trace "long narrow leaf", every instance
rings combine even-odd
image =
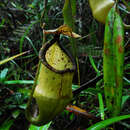
[[[75,26],[74,21],[75,23],[74,17],[76,14],[76,0],[65,0],[64,6],[62,11],[63,13],[64,20],[64,24],[68,25],[68,26],[73,29],[71,30],[75,32]],[[77,52],[76,49],[76,40],[74,38],[70,38],[70,42],[72,46],[72,51],[74,56],[76,57],[77,54],[75,53]]]
[[[76,0],[65,0],[65,5],[64,3],[63,11],[64,23],[70,27],[71,27],[73,31],[75,31],[74,22],[74,17],[76,14],[76,8],[75,3],[76,5]]]
[[[7,62],[12,60],[27,53],[30,51],[25,51],[27,52],[23,52],[14,56],[11,57],[4,60],[0,61],[0,65],[7,63]]]
[[[97,73],[97,76],[101,75],[100,74],[100,72],[97,68],[93,59],[92,56],[89,56],[89,59],[92,66]]]
[[[64,24],[65,24],[72,28],[72,31],[76,32],[75,31],[75,21],[74,17],[76,16],[76,0],[65,0],[64,6],[62,11],[63,13],[64,20]],[[80,80],[79,65],[77,56],[77,52],[76,39],[72,38],[70,38],[70,42],[72,46],[72,53],[76,60],[77,67],[78,77],[78,83],[80,86]]]
[[[101,116],[101,119],[104,120],[105,116],[104,112],[104,108],[103,99],[101,93],[98,93],[99,105],[100,112]]]
[[[115,88],[116,85],[115,84],[116,81],[115,80],[116,75],[114,70],[114,66],[115,68],[116,66],[114,63],[116,59],[115,60],[115,55],[114,46],[112,41],[113,37],[113,28],[114,18],[115,8],[112,8],[109,12],[107,17],[105,26],[104,41],[103,63],[103,69],[104,83],[104,87],[105,99],[106,105],[110,114],[111,115],[112,115],[111,113],[116,109],[113,109],[114,104],[113,106],[115,94],[116,89]]]
[[[4,81],[4,84],[33,84],[35,82],[32,80],[13,80],[9,81]]]
[[[5,68],[1,71],[0,76],[0,81],[1,81],[5,80],[8,70],[8,68]]]
[[[20,43],[20,54],[22,51],[23,43],[26,36],[28,35],[29,31],[33,25],[39,22],[39,21],[40,20],[36,21],[30,24],[29,26],[22,37],[21,36]]]
[[[27,36],[25,38],[27,39],[34,50],[37,56],[38,56],[38,52],[33,43],[31,39]]]
[[[110,125],[121,120],[127,119],[130,118],[130,114],[128,115],[119,116],[112,118],[108,119],[103,121],[101,121],[95,124],[88,128],[86,129],[89,130],[100,130],[108,126],[109,125]]]

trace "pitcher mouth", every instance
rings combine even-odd
[[[76,65],[75,61],[68,51],[60,44],[59,39],[59,35],[56,34],[52,40],[44,44],[42,48],[41,48],[39,53],[39,57],[42,62],[46,67],[54,72],[61,74],[68,72],[74,72],[76,69]],[[67,55],[70,60],[71,64],[72,62],[72,67],[70,68],[66,68],[62,70],[58,70],[53,67],[47,62],[46,55],[47,50],[54,44],[56,43],[57,42],[62,51]]]

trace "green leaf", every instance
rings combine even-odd
[[[21,111],[20,110],[16,110],[12,112],[12,117],[16,119],[19,115]]]
[[[96,66],[93,58],[91,57],[93,56],[89,56],[89,59],[92,66],[97,73],[97,77],[98,76],[100,75],[100,71],[98,70]]]
[[[21,93],[17,92],[16,92],[14,96],[14,99],[17,104],[21,104],[23,100],[22,97]]]
[[[22,104],[18,106],[20,107],[18,108],[24,109],[25,110],[27,106],[27,104]]]
[[[14,121],[15,120],[11,120],[7,119],[2,125],[0,128],[0,130],[9,130],[9,129],[13,123]]]
[[[49,122],[49,123],[43,126],[39,126],[41,127],[33,125],[31,124],[28,130],[48,130],[48,129],[50,126],[51,122]]]
[[[74,17],[76,14],[76,0],[65,0],[64,6],[62,11],[63,13],[64,20],[64,24],[68,25],[71,29],[72,27],[72,31],[75,31],[75,23],[74,25],[75,21]],[[70,42],[72,46],[72,53],[74,56],[75,58],[77,54],[77,50],[76,41],[74,38],[70,38]]]
[[[130,95],[124,95],[126,96],[122,96],[122,100],[121,107],[122,109],[124,105],[127,100],[130,99]]]
[[[20,42],[20,54],[22,51],[23,43],[25,38],[29,33],[29,32],[33,25],[39,22],[39,21],[40,20],[36,21],[30,24],[28,28],[26,30],[23,36],[21,37]]]
[[[3,81],[5,78],[7,74],[8,70],[8,68],[6,68],[2,70],[0,74],[0,81]]]
[[[5,22],[5,19],[3,18],[0,24],[0,30],[2,28]]]
[[[25,51],[27,52],[23,52],[14,56],[11,57],[4,60],[0,61],[0,65],[7,63],[7,62],[12,60],[27,53],[30,51]]]
[[[104,107],[103,98],[101,93],[98,93],[99,106],[101,118],[103,121],[105,117],[104,111]]]
[[[62,12],[63,12],[64,22],[65,24],[72,28],[73,32],[74,30],[74,17],[72,16],[74,16],[76,12],[75,5],[76,4],[75,0],[72,1],[73,0],[65,0],[65,2]],[[74,3],[72,2],[74,1]]]
[[[27,39],[34,50],[37,56],[39,55],[39,54],[32,41],[28,36],[25,36],[26,40]]]
[[[72,90],[75,90],[79,88],[79,86],[77,85],[72,84]]]
[[[127,119],[130,118],[130,114],[128,115],[119,116],[112,118],[108,119],[103,121],[101,121],[95,124],[88,128],[86,129],[89,130],[100,130],[108,126],[109,125],[110,125],[121,120]]]
[[[71,122],[74,118],[74,116],[73,112],[70,116],[70,117]]]
[[[4,84],[33,84],[35,82],[32,80],[13,80],[9,81],[4,81]]]
[[[130,85],[130,80],[125,77],[123,77],[124,81],[129,85]]]
[[[24,88],[18,88],[18,92],[22,93],[23,94],[25,98],[29,96],[30,96],[31,90],[32,89]]]
[[[11,2],[11,5],[16,8],[17,7],[15,3],[13,2]]]

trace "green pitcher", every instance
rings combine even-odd
[[[106,18],[110,9],[111,9],[115,2],[113,1],[115,0],[89,0],[90,8],[91,6],[92,13],[95,19],[100,22],[105,24]]]
[[[41,62],[38,76],[36,86],[32,95],[33,97],[32,103],[35,98],[37,105],[33,106],[30,102],[26,110],[26,116],[29,121],[33,124],[40,126],[45,124],[52,120],[54,117],[64,110],[65,106],[71,101],[72,97],[72,82],[74,71],[77,68],[73,59],[66,50],[66,49],[63,48],[61,44],[59,44],[59,35],[55,35],[54,39],[45,44],[41,49],[39,55]]]

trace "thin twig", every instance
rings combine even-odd
[[[44,0],[44,4],[43,2],[44,6],[44,10],[42,14],[40,20],[40,24],[42,28],[43,25],[43,21],[42,20],[44,19],[44,15],[45,15],[48,2],[48,0]]]
[[[90,86],[95,85],[97,81],[103,78],[103,75],[99,75],[101,76],[96,77],[89,81],[81,85],[81,87],[73,91],[73,95],[76,96],[77,95],[82,91],[88,88],[88,86]]]
[[[96,31],[93,31],[95,32],[89,33],[89,34],[82,37],[77,40],[82,40],[91,36],[92,35],[96,33]]]

